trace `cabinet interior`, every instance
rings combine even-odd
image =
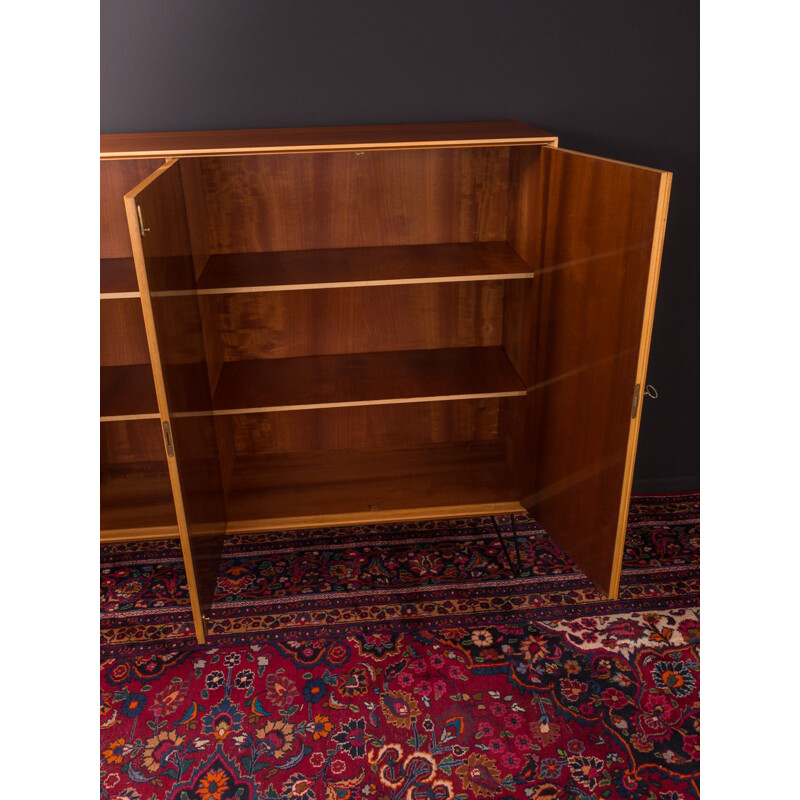
[[[229,530],[280,528],[325,522],[520,510],[513,426],[524,424],[527,382],[533,375],[531,333],[535,318],[535,244],[530,220],[538,190],[538,146],[192,158],[180,161],[209,386],[214,410]]]
[[[533,374],[532,332],[536,316],[537,213],[540,146],[532,145],[181,158],[178,164],[189,243],[167,242],[150,280],[154,310],[169,341],[161,344],[163,369],[176,375],[170,405],[179,414],[212,413],[229,531],[330,522],[520,509],[518,472],[525,466],[514,450],[526,412],[526,391]],[[102,385],[101,415],[105,438],[124,438],[135,421],[154,443],[161,435],[157,420],[127,419],[135,415],[158,415],[131,249],[117,207],[101,233],[107,241],[101,253]],[[125,502],[141,502],[150,490],[154,502],[169,485],[163,447],[141,450],[142,460],[123,462],[140,494]],[[146,178],[126,160],[104,162],[105,183],[115,189]],[[103,509],[120,501],[116,478],[104,477]],[[211,409],[195,404],[197,381],[207,380]],[[103,475],[125,468],[104,451]],[[147,489],[140,476],[157,474],[165,481]]]

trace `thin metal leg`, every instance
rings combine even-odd
[[[512,527],[514,544],[515,548],[517,563],[517,570],[519,576],[522,571],[522,561],[519,544],[517,528],[514,515],[512,513],[510,516]]]
[[[511,518],[516,554],[516,564],[512,560],[508,548],[499,528],[496,517],[493,514],[491,517],[493,526],[504,552],[509,565],[515,577],[519,577],[521,570],[521,560],[518,541],[516,525],[512,514]]]

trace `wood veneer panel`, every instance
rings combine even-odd
[[[117,295],[121,294],[139,297],[138,286],[133,258],[115,258],[111,259],[100,259],[100,287],[101,299],[105,295]]]
[[[211,253],[238,253],[484,241],[506,241],[510,148],[490,148],[328,153],[208,158],[201,160]]]
[[[200,293],[235,293],[245,291],[278,291],[323,288],[500,279],[522,279],[532,277],[534,271],[504,242],[352,248],[266,253],[245,253],[213,255],[198,283]]]
[[[167,468],[165,447],[159,419],[140,419],[136,420],[108,421],[100,423],[100,458],[101,466],[124,463],[153,461],[162,463],[165,471]]]
[[[540,145],[515,148],[511,153],[510,166],[510,183],[507,237],[509,243],[520,257],[535,270],[541,262],[542,236],[542,155],[543,149]]]
[[[210,244],[208,233],[209,225],[206,202],[203,186],[201,166],[202,162],[196,159],[182,159],[179,163],[183,187],[188,229],[190,237],[195,278],[199,278],[211,253]]]
[[[167,460],[191,602],[196,635],[200,644],[205,641],[204,617],[210,613],[226,522],[225,510],[214,421],[210,416],[183,417],[175,416],[185,409],[210,411],[211,403],[205,350],[197,298],[190,294],[175,296],[158,294],[160,290],[193,289],[195,285],[193,256],[180,169],[175,162],[169,162],[125,196],[128,227],[132,243],[160,416],[171,428],[173,452]],[[146,228],[142,236],[140,219]]]
[[[502,336],[503,283],[498,281],[429,284],[206,296],[200,298],[209,325],[214,328],[224,361],[282,358],[388,350],[409,350],[500,345]]]
[[[158,409],[151,364],[122,366],[100,367],[100,412],[101,420],[105,418],[141,416],[158,416]]]
[[[536,274],[541,265],[542,236],[541,161],[542,148],[537,146],[515,148],[512,153],[510,205],[508,217],[508,242],[515,252]],[[535,332],[538,288],[536,280],[506,285],[503,315],[503,346],[520,374],[529,386],[534,382],[536,333]]]
[[[376,448],[409,448],[458,442],[498,440],[500,400],[493,398],[445,402],[427,402],[318,409],[314,410],[232,415],[219,418],[233,424],[233,438],[236,454],[242,456]]]
[[[595,583],[613,597],[617,594],[640,413],[631,418],[635,384],[644,383],[671,174],[545,147],[542,166],[547,170],[543,262],[538,278],[541,292],[538,318],[536,381],[532,393],[531,447],[535,446],[535,464],[525,505]]]
[[[165,162],[161,158],[132,160],[103,160],[100,165],[100,259],[132,258],[132,253],[123,196]]]
[[[215,413],[239,413],[243,410],[277,411],[281,410],[454,399],[487,396],[505,396],[524,394],[526,389],[501,347],[484,347],[349,354],[333,356],[311,356],[303,358],[229,362],[223,368],[214,398]]]
[[[103,532],[123,529],[130,530],[159,529],[158,533],[177,530],[177,521],[166,461],[160,462],[149,461],[124,463],[102,466],[100,487],[101,503],[100,519],[101,539],[105,538]]]
[[[393,125],[344,126],[329,127],[234,130],[122,134],[105,134],[100,137],[101,156],[131,156],[160,155],[166,157],[181,155],[208,155],[227,152],[251,152],[305,150],[345,148],[365,149],[375,147],[468,146],[483,143],[508,141],[512,143],[527,141],[554,142],[556,137],[535,127],[516,121],[491,121]]]
[[[476,513],[476,507],[495,511],[520,509],[504,458],[502,446],[496,442],[453,444],[407,449],[380,449],[237,458],[232,489],[228,498],[230,530],[294,527],[305,525],[346,524],[348,520],[392,518],[421,518]]]
[[[510,203],[508,218],[508,241],[515,251],[534,271],[536,279],[506,285],[504,296],[503,323],[503,347],[528,388],[536,382],[536,335],[541,287],[539,277],[542,259],[543,235],[542,231],[544,194],[542,184],[542,146],[526,146],[513,149],[511,158]],[[501,403],[500,428],[509,461],[520,483],[521,496],[529,492],[537,444],[532,432],[533,399],[531,394],[524,398],[509,398]]]
[[[149,354],[141,304],[139,298],[128,298],[124,299],[105,299],[100,302],[100,366],[108,367],[149,363]]]
[[[194,159],[182,159],[179,165],[181,172],[194,267],[194,274],[197,280],[205,270],[211,252],[208,232],[209,226],[206,203],[202,182],[201,161]],[[197,302],[201,323],[206,365],[208,370],[209,386],[212,394],[216,386],[223,359],[222,345],[213,304],[205,303],[201,297]],[[225,450],[225,442],[220,437],[220,447]]]

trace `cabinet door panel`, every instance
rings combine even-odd
[[[539,299],[535,380],[529,392],[529,443],[532,453],[532,470],[523,485],[523,503],[595,584],[612,597],[617,597],[641,408],[633,409],[636,385],[644,386],[671,176],[667,173],[545,146],[543,153],[543,234],[541,271],[537,272]]]
[[[170,426],[172,453],[167,447],[168,461],[197,637],[201,643],[205,641],[204,617],[211,607],[226,523],[225,504],[220,474],[218,444],[213,420],[207,361],[204,347],[180,165],[174,158],[124,196],[161,419]]]

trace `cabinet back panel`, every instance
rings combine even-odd
[[[102,161],[100,165],[100,259],[127,258],[133,257],[124,204],[124,195],[164,163],[164,159],[134,159],[132,160],[116,160]]]
[[[494,398],[475,400],[353,407],[239,415],[231,416],[236,455],[244,456],[289,453],[304,453],[332,450],[352,450],[366,448],[405,448],[453,442],[492,441],[498,438],[499,399]]]
[[[118,366],[140,364],[146,364],[150,362],[140,298],[130,298],[128,299],[107,299],[100,301],[100,366]]]
[[[211,253],[255,252],[477,241],[506,241],[509,197],[510,147],[357,152],[202,158],[202,179],[206,202]]]
[[[502,337],[503,283],[498,281],[311,290],[208,296],[204,305],[207,311],[214,307],[224,361],[367,352],[500,345]]]
[[[102,465],[142,462],[163,462],[166,466],[166,457],[161,428],[160,420],[156,419],[104,422],[100,426],[100,460]]]

